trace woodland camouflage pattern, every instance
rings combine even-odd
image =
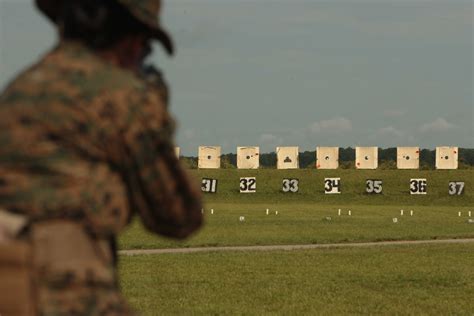
[[[16,78],[0,96],[0,207],[14,213],[25,214],[32,221],[43,221],[53,219],[68,219],[80,224],[94,240],[107,240],[121,231],[135,213],[139,214],[145,226],[152,231],[172,237],[185,237],[198,228],[202,222],[199,189],[190,182],[175,155],[172,139],[175,125],[166,108],[167,89],[155,79],[148,81],[130,72],[111,65],[77,42],[62,42],[38,63]],[[45,315],[71,315],[89,310],[91,315],[107,312],[112,314],[129,313],[117,292],[115,275],[109,283],[79,291],[68,291],[68,280],[49,284],[51,300],[40,307]]]

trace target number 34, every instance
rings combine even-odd
[[[325,188],[324,186],[325,192],[325,194],[340,194],[341,192],[341,183],[340,178],[325,178],[324,182],[325,184]]]
[[[282,191],[286,193],[297,193],[299,190],[299,180],[297,179],[283,179],[282,187]]]

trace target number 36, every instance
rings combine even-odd
[[[366,193],[371,194],[381,194],[383,189],[382,184],[383,183],[382,180],[369,179],[367,180],[366,181]]]
[[[464,193],[465,183],[466,182],[456,181],[453,181],[449,182],[449,195],[461,195]]]
[[[290,193],[289,192],[293,193],[297,193],[299,190],[299,180],[297,179],[283,179],[282,191],[286,193]]]
[[[425,179],[411,179],[410,182],[410,194],[427,194],[427,180]]]
[[[240,193],[255,193],[256,191],[256,178],[254,177],[242,177],[244,178],[240,178]]]

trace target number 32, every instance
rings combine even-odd
[[[255,193],[256,191],[256,178],[254,177],[242,177],[244,178],[240,178],[240,193]]]

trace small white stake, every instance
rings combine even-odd
[[[460,212],[458,212],[458,216],[461,217],[462,213]]]
[[[341,209],[338,209],[338,216],[341,216]]]
[[[275,215],[278,215],[278,211],[275,211]]]
[[[269,209],[267,207],[266,211],[266,215],[269,215]]]
[[[400,215],[403,216],[404,214],[404,210],[402,210],[404,209],[400,210]]]
[[[212,208],[211,210],[211,214],[214,214],[214,210]]]
[[[472,214],[470,210],[468,213],[469,218],[470,216],[471,218],[471,214]]]
[[[348,214],[350,217],[352,213],[351,214],[351,210],[350,211],[349,209]]]
[[[414,213],[412,209],[410,212],[410,216],[413,216]]]

